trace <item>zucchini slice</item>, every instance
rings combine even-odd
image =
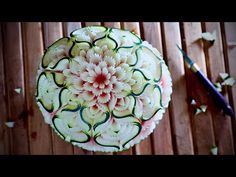
[[[43,56],[42,61],[42,66],[43,68],[47,68],[50,63],[52,62],[52,65],[56,63],[57,63],[57,61],[65,57],[69,57],[69,51],[73,44],[73,43],[70,39],[70,38],[65,37],[67,38],[62,38],[57,41],[50,46],[48,47]]]

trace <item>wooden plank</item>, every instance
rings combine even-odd
[[[139,143],[140,144],[135,145],[135,151],[136,155],[148,155],[152,154],[151,138],[150,136],[146,138]],[[126,22],[122,25],[124,25],[124,29],[130,30],[131,31],[135,33],[140,36],[141,36],[139,24],[138,22]]]
[[[101,23],[99,22],[85,22],[85,26],[92,26],[101,25]]]
[[[221,34],[220,23],[216,23],[208,22],[204,24],[203,23],[203,27],[206,32],[211,32],[216,31],[216,39],[214,43],[214,45],[210,45],[209,46],[207,42],[204,42],[205,53],[206,55],[206,60],[208,65],[208,69],[209,77],[213,83],[215,83],[219,77],[219,73],[224,72],[225,72],[225,67],[223,50]],[[225,115],[223,115],[221,110],[215,103],[211,98],[210,102],[209,107],[211,111],[214,125],[214,128],[216,145],[218,148],[219,154],[226,155],[234,154],[234,149],[233,138],[231,121],[229,117]],[[225,96],[228,100],[228,95],[229,94],[225,93]]]
[[[179,23],[163,23],[163,35],[165,46],[165,52],[168,63],[169,68],[172,78],[173,88],[172,99],[170,103],[171,117],[172,127],[173,143],[175,154],[181,154],[179,155],[188,154],[194,154],[193,142],[192,138],[191,129],[191,125],[189,117],[187,99],[186,82],[184,77],[185,73],[183,59],[181,53],[177,50],[176,44],[181,45],[181,39],[180,32]]]
[[[167,109],[165,115],[164,113],[163,118],[157,126],[152,135],[153,151],[154,154],[163,154],[161,155],[173,154],[172,142],[171,133],[170,120],[169,113],[169,109]],[[143,28],[144,36],[145,40],[149,42],[152,46],[157,48],[160,53],[163,53],[162,46],[162,39],[161,34],[160,23],[148,22],[144,22],[143,24]]]
[[[140,36],[141,35],[140,30],[139,23],[137,22],[124,22],[123,24],[123,28],[130,31],[136,33],[134,34],[138,34]]]
[[[196,116],[189,114],[192,121],[194,142],[196,154],[210,154],[211,147],[215,144],[214,139],[214,135],[212,119],[209,109],[207,111]],[[206,74],[206,65],[203,47],[202,41],[200,40],[202,32],[201,27],[201,23],[193,23],[183,23],[184,29],[184,34],[187,54],[196,62],[201,69],[204,74]],[[193,98],[201,104],[209,105],[208,102],[209,97],[203,85],[189,69],[186,69],[187,82],[188,94],[189,98]],[[192,114],[194,110],[191,108],[189,109]]]
[[[26,97],[28,117],[29,136],[30,150],[30,154],[52,154],[52,150],[51,148],[52,144],[51,135],[51,128],[45,123],[42,115],[38,107],[35,102],[35,96],[34,98],[36,86],[36,70],[38,67],[43,54],[42,24],[40,23],[24,23],[22,24],[24,51],[25,77],[25,87],[27,91],[26,93]]]
[[[4,67],[3,54],[3,44],[1,24],[0,26],[0,101],[0,108],[1,112],[0,117],[0,155],[7,155],[11,152],[8,151],[10,150],[9,133],[7,128],[5,125],[6,119],[7,121],[7,113],[6,109],[7,105],[5,85],[6,84],[5,81]]]
[[[64,37],[69,37],[71,32],[77,29],[81,28],[81,23],[79,22],[64,22],[63,25]]]
[[[104,22],[104,26],[114,28],[120,28],[121,27],[119,22]]]
[[[45,48],[46,48],[54,42],[63,36],[62,31],[62,24],[59,22],[48,22],[50,23],[45,22],[44,25],[44,40]],[[63,154],[73,154],[73,146],[69,143],[66,142],[60,138],[57,134],[52,131],[53,152],[53,154],[58,154],[56,155]]]
[[[225,41],[225,45],[226,58],[227,70],[231,76],[231,77],[236,78],[236,69],[235,71],[236,65],[236,59],[235,61],[236,55],[236,37],[235,33],[236,29],[236,23],[234,22],[226,22],[224,23]],[[229,90],[230,102],[234,109],[234,112],[236,112],[236,85],[232,86],[234,87],[227,89]],[[234,149],[236,153],[236,122],[235,117],[233,120],[232,118],[232,123],[234,135]]]
[[[8,103],[7,107],[8,113],[8,121],[15,121],[15,126],[11,129],[12,133],[11,154],[29,154],[27,131],[27,114],[25,104],[25,95],[24,78],[23,55],[22,50],[21,27],[20,23],[4,23],[3,26],[3,40],[4,58],[6,75],[5,75],[7,83],[6,84],[6,90]],[[13,90],[17,88],[21,88],[21,92],[18,94]]]

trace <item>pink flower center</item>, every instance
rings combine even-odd
[[[102,73],[96,76],[94,81],[99,85],[104,83],[106,80],[106,76]]]

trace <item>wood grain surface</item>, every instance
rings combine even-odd
[[[211,96],[185,64],[182,56],[175,44],[177,44],[184,49],[187,53],[200,67],[205,75],[213,82],[217,82],[220,72],[228,72],[232,77],[236,78],[236,23],[230,22],[225,23],[215,22],[130,22],[13,22],[0,23],[0,136],[0,155],[8,154],[57,155],[61,154],[66,155],[169,155],[173,154],[182,155],[210,155],[213,144],[218,147],[218,154],[223,155],[234,155],[236,148],[236,120],[225,115],[217,105]],[[37,68],[45,49],[60,37],[69,36],[72,31],[79,28],[92,25],[103,25],[109,27],[125,29],[132,31],[151,44],[159,50],[170,70],[173,83],[173,91],[170,104],[162,119],[152,134],[139,144],[125,151],[116,153],[108,153],[92,152],[75,147],[59,138],[52,129],[44,121],[41,113],[36,105],[34,95],[35,95],[36,77]],[[236,85],[224,87],[222,93],[236,111]],[[194,106],[190,104],[192,99],[196,100],[197,105],[207,104],[207,112],[194,115]],[[213,32],[216,31],[216,41],[212,44],[203,40],[201,36],[203,32]],[[4,124],[10,121],[15,121],[14,127],[10,128]],[[17,94],[13,89],[20,88],[21,92]]]

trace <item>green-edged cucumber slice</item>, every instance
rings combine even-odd
[[[134,69],[133,71],[133,75],[132,77],[135,81],[135,83],[131,86],[132,90],[131,94],[135,96],[138,96],[142,94],[145,89],[150,83],[146,82],[149,80],[144,74],[141,70],[137,69]]]
[[[69,65],[70,59],[66,57],[63,58],[60,59],[60,61],[59,59],[57,63],[50,67],[50,63],[49,66],[51,70],[62,71],[65,69],[67,69]]]
[[[120,106],[126,106],[126,109],[122,110],[121,108],[119,111],[118,107],[115,107],[113,111],[112,110],[112,115],[116,118],[124,118],[128,117],[133,116],[134,106],[135,108],[136,101],[135,97],[131,95],[132,96],[129,96],[121,99],[129,99],[129,103],[125,103],[122,105]]]
[[[163,109],[162,101],[161,90],[159,86],[157,85],[148,85],[144,92],[143,93],[141,97],[145,98],[145,97],[149,98],[149,103],[145,104],[143,104],[143,111],[142,120],[146,121],[147,120],[151,119],[159,110]],[[141,108],[135,107],[135,109],[139,109]],[[139,99],[138,97],[137,99]]]
[[[89,141],[90,140],[90,136],[86,133],[81,130],[79,131],[72,131],[72,128],[70,128],[65,120],[57,117],[58,116],[55,116],[52,121],[53,123],[53,125],[56,131],[63,139],[68,141],[71,142],[84,143]]]
[[[128,65],[133,66],[137,64],[138,60],[138,58],[137,58],[135,53],[136,47],[130,46],[126,47],[121,47],[116,51],[123,57],[127,57],[127,64],[130,64]]]
[[[43,106],[43,108],[49,112],[51,112],[53,111],[55,106],[54,107],[55,96],[57,93],[57,89],[58,87],[49,79],[51,75],[52,74],[43,72],[39,75],[38,79],[37,86],[36,98],[39,103]],[[52,78],[51,79],[52,81]]]
[[[118,45],[116,41],[108,36],[104,35],[106,36],[100,37],[102,38],[97,39],[94,41],[94,45],[101,47],[106,45],[108,48],[109,49],[115,50],[116,49]]]
[[[92,44],[90,42],[84,41],[80,41],[82,42],[75,42],[70,51],[70,55],[73,57],[79,56],[81,51],[84,50],[86,51],[92,47]]]
[[[127,144],[136,137],[138,136],[141,131],[142,127],[140,123],[136,122],[134,122],[132,123],[133,127],[133,130],[129,132],[128,137],[127,135],[128,139],[126,140],[124,140],[124,142],[122,146],[124,148],[129,148],[125,146],[127,145]]]
[[[67,110],[74,111],[78,110],[80,107],[80,106],[78,102],[77,98],[71,91],[64,87],[65,88],[62,88],[59,94],[59,101],[60,99],[59,104],[60,106],[58,107],[63,107],[63,110]]]
[[[95,112],[91,112],[91,109],[89,108],[84,108],[82,114],[84,122],[85,122],[90,125],[92,126],[94,131],[102,124],[103,124],[108,121],[108,120],[110,117],[110,113],[108,112],[99,111]]]
[[[87,123],[87,126],[89,127],[89,131],[92,127],[92,126],[90,122],[86,120],[86,116],[87,116],[84,110],[87,109],[85,107],[81,107],[80,111],[79,112],[81,119],[86,125]]]
[[[37,101],[42,105],[44,109],[50,113],[53,112],[54,108],[53,103],[49,103],[46,101],[44,100],[46,99],[38,99]]]
[[[55,84],[59,87],[63,87],[64,85],[65,75],[64,77],[63,73],[53,72],[53,74],[52,72],[53,78],[55,82]]]
[[[101,118],[100,121],[99,118],[98,119],[99,121],[98,122],[96,119],[97,123],[95,123],[93,127],[94,131],[95,131],[97,127],[103,124],[108,121],[108,120],[110,117],[110,113],[108,112],[105,113],[105,119],[103,114],[102,120]]]
[[[75,38],[75,41],[78,42],[83,42],[85,41],[91,43],[95,40],[96,40],[95,38],[99,36],[99,38],[105,35],[107,30],[108,30],[108,28],[101,26],[89,26],[87,27],[81,28],[74,31],[70,34],[72,38]]]
[[[109,147],[113,149],[115,148],[116,151],[120,149],[120,147],[116,144],[109,142],[108,142],[101,137],[101,134],[97,134],[94,136],[94,140],[98,145],[109,148]]]
[[[108,36],[117,42],[118,46],[117,50],[118,49],[121,47],[130,47],[141,43],[142,41],[137,35],[129,31],[117,29],[112,29],[109,35]]]
[[[137,63],[134,67],[142,72],[147,79],[156,81],[156,82],[160,80],[162,73],[162,68],[161,66],[164,61],[160,58],[150,49],[145,46],[140,46],[136,51],[135,53],[137,58]]]
[[[69,51],[73,44],[73,43],[70,39],[70,38],[65,37],[67,38],[62,38],[55,42],[49,47],[47,49],[44,54],[42,61],[42,67],[44,68],[48,67],[48,66],[52,61],[52,64],[57,63],[57,61],[65,57],[69,57]]]
[[[51,69],[47,72],[51,72],[55,83],[58,87],[63,87],[65,85],[64,80],[65,82],[65,77],[63,73],[63,70],[67,69],[69,66],[70,59],[66,58],[64,58],[60,59],[54,66],[49,67]],[[50,66],[50,64],[48,65]]]

